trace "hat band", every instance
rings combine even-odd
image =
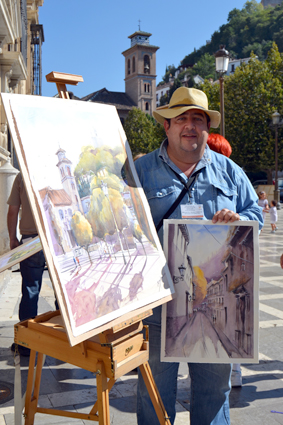
[[[170,109],[178,107],[188,106],[192,106],[206,110],[205,109],[205,108],[201,106],[194,104],[179,104],[171,106],[167,109]]]

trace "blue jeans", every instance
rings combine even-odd
[[[191,380],[190,425],[230,425],[229,404],[230,382],[231,368],[231,364],[214,364],[188,363]],[[175,406],[177,391],[177,387],[178,363],[170,363],[160,362],[161,329],[159,325],[150,324],[149,327],[149,363],[162,400],[172,425],[175,419]],[[142,377],[139,371],[137,395],[137,411],[138,425],[160,425],[152,404]]]
[[[19,308],[19,317],[20,321],[21,321],[37,316],[38,308],[38,301],[39,295],[41,288],[42,282],[42,278],[45,265],[45,260],[43,251],[39,251],[39,252],[31,256],[25,260],[20,263],[20,269],[22,277],[22,296]]]

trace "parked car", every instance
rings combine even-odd
[[[280,203],[283,203],[283,178],[279,178],[278,181],[278,188],[280,191]],[[257,192],[258,186],[262,185],[266,185],[268,184],[267,180],[257,180],[251,184],[253,185],[253,186],[256,192]],[[274,185],[274,182],[273,183]]]

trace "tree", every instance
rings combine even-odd
[[[208,53],[204,53],[198,61],[193,67],[193,68],[188,71],[192,78],[193,76],[200,75],[203,79],[207,79],[212,78],[214,81],[215,77],[215,60],[214,56],[213,56]]]
[[[260,62],[253,54],[250,62],[237,68],[234,74],[225,78],[225,136],[232,146],[233,152],[231,158],[247,171],[257,171],[261,170],[266,172],[270,183],[275,162],[274,145],[274,132],[270,127],[272,113],[276,110],[282,115],[283,111],[283,58],[274,42],[266,61]],[[215,84],[213,86],[206,83],[202,87],[209,99],[210,108],[219,110],[219,86]],[[283,160],[283,141],[279,136],[278,154],[279,165]]]
[[[235,57],[242,58],[246,57],[252,50],[258,55],[260,59],[265,59],[273,41],[277,43],[280,51],[283,51],[283,3],[274,8],[268,8],[264,9],[262,5],[255,0],[251,0],[246,2],[242,10],[236,9],[231,10],[228,16],[228,22],[222,26],[212,34],[210,43],[202,46],[197,50],[195,50],[184,57],[180,64],[194,64],[199,61],[202,56],[206,53],[213,54],[219,49],[219,45],[225,43],[227,50],[234,54]]]
[[[150,152],[159,147],[161,143],[165,136],[162,126],[154,121],[149,115],[143,112],[137,108],[133,108],[129,113],[127,119],[125,120],[124,127],[128,141],[132,151],[133,157],[139,153],[146,153]]]
[[[72,217],[71,222],[71,228],[74,235],[76,241],[78,245],[82,247],[87,251],[90,260],[91,262],[91,258],[89,252],[89,245],[91,244],[93,237],[92,229],[90,224],[88,220],[78,211],[76,211]]]

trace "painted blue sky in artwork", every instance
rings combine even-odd
[[[113,148],[117,146],[122,147],[120,135],[124,139],[124,133],[116,111],[113,106],[82,102],[33,96],[25,97],[18,95],[11,95],[11,104],[29,165],[30,175],[34,177],[34,183],[38,190],[48,186],[54,189],[62,189],[61,177],[57,166],[58,162],[57,152],[60,147],[66,151],[66,156],[72,163],[73,169],[77,164],[83,147],[90,145],[94,147],[109,146]]]
[[[192,258],[194,265],[199,265],[206,262],[210,258],[224,245],[230,226],[218,224],[213,225],[191,224],[187,225],[190,237],[189,249],[189,254]]]

